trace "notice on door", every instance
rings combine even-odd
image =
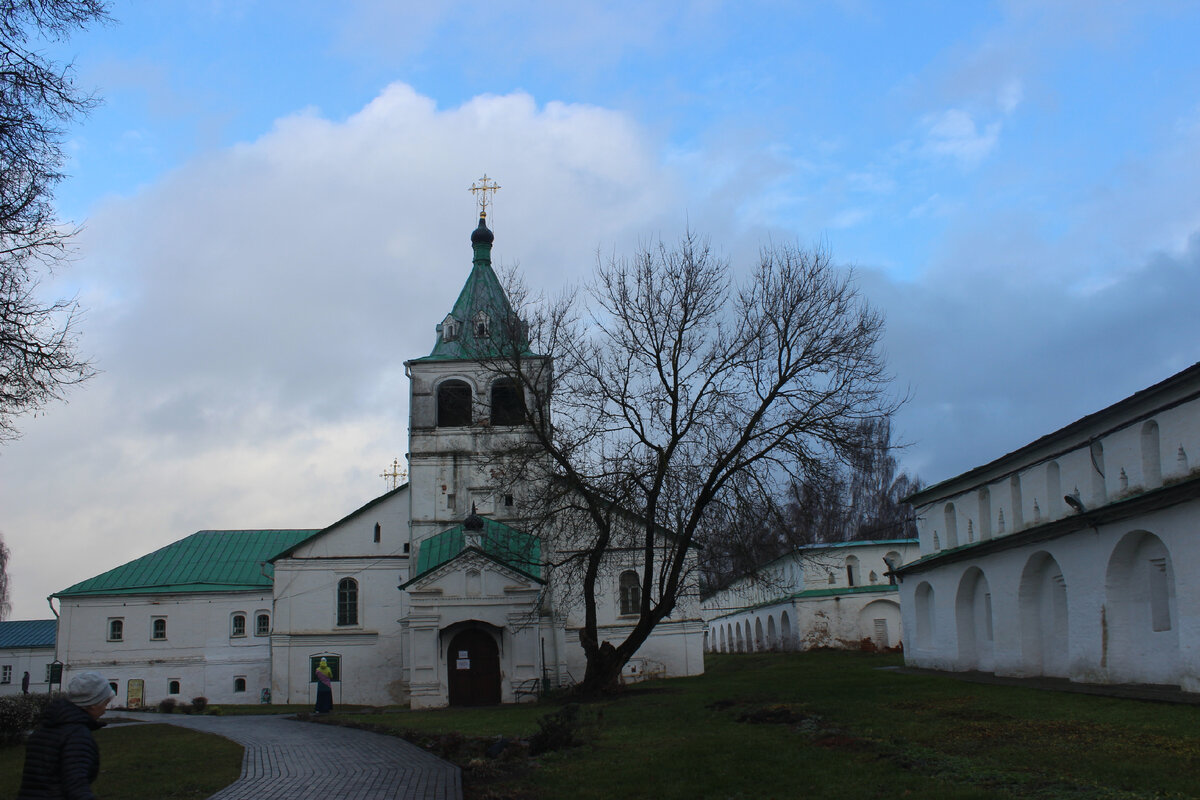
[[[461,670],[470,670],[470,658],[459,658],[456,662],[456,669]]]

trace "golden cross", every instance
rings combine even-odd
[[[480,217],[486,217],[486,209],[491,203],[489,196],[489,191],[492,195],[501,188],[494,180],[489,179],[485,172],[481,179],[471,185],[469,191],[476,195],[478,201],[480,206]]]
[[[407,478],[407,471],[401,468],[398,459],[394,459],[390,472],[386,471],[379,476],[384,478],[386,483],[390,483],[389,489],[394,490],[398,486],[401,479]]]

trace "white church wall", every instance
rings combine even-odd
[[[22,679],[25,672],[30,674],[29,692],[34,693],[44,693],[49,690],[48,677],[48,665],[55,660],[54,647],[9,647],[0,649],[0,696],[21,693]],[[7,681],[1,678],[6,675]]]

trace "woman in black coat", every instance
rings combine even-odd
[[[68,687],[68,695],[52,701],[45,710],[40,724],[26,743],[26,756],[21,786],[16,800],[97,800],[90,786],[99,773],[99,752],[91,732],[103,726],[100,718],[115,695],[108,683],[98,672],[84,672],[72,679]]]

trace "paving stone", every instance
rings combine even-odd
[[[462,800],[461,779],[459,768],[399,738],[341,727],[300,722],[280,716],[245,716],[229,717],[119,712],[121,717],[148,722],[167,723],[222,736],[245,746],[241,778],[208,800],[455,800]]]

